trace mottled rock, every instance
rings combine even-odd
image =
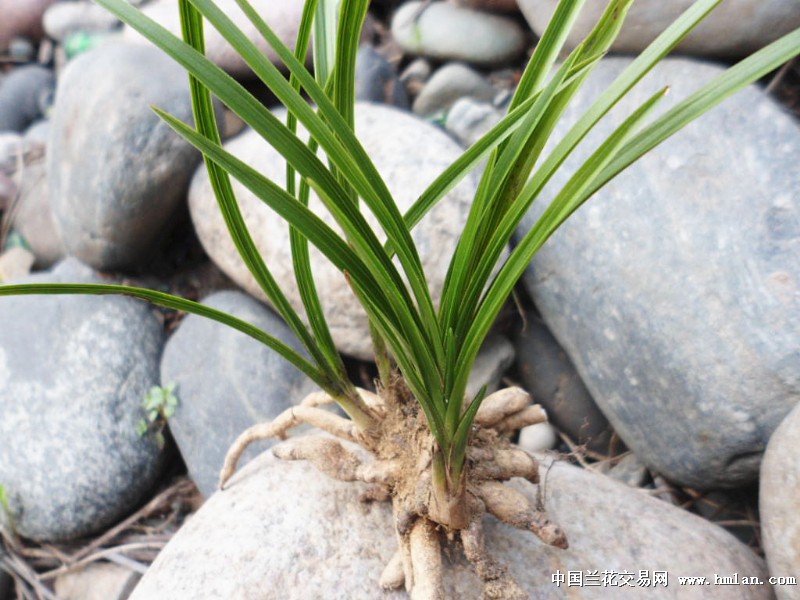
[[[800,26],[800,13],[796,0],[726,0],[677,46],[679,52],[700,56],[743,56],[759,49],[774,40]],[[612,50],[621,53],[637,53],[641,51],[685,11],[693,4],[693,0],[637,0],[631,9],[619,37],[612,46]],[[541,35],[549,22],[558,4],[558,0],[517,0],[521,11],[536,34]],[[582,41],[600,17],[608,2],[587,2],[567,40],[568,47],[573,48]]]
[[[43,27],[48,36],[59,42],[64,42],[67,36],[76,32],[85,32],[108,31],[113,29],[121,23],[116,17],[104,8],[96,4],[87,2],[60,2],[48,8],[43,17]]]
[[[526,40],[525,35],[516,22],[505,17],[487,14],[446,2],[425,3],[412,0],[403,4],[394,15],[390,29],[396,41],[406,52],[440,60],[451,60],[462,61],[482,66],[492,66],[508,64],[522,53]]]
[[[331,481],[306,463],[283,463],[265,453],[239,473],[224,492],[214,494],[163,550],[132,595],[132,600],[194,600],[218,598],[345,599],[406,598],[405,592],[380,592],[378,577],[397,546],[389,504],[364,504],[358,500],[365,485]],[[581,572],[610,570],[634,573],[630,595],[620,592],[620,597],[650,598],[655,588],[635,584],[640,571],[668,571],[668,586],[657,585],[657,598],[720,598],[718,590],[711,586],[691,588],[677,585],[677,576],[705,576],[713,579],[713,573],[741,573],[766,578],[765,563],[725,531],[697,517],[604,477],[561,463],[540,469],[545,491],[518,479],[511,483],[535,504],[543,501],[550,516],[565,528],[571,544],[567,551],[544,546],[534,535],[499,524],[492,518],[486,518],[486,542],[495,557],[505,563],[532,599],[557,599],[579,589],[552,583],[555,573]],[[445,597],[471,600],[481,598],[482,584],[459,552],[446,560]],[[770,586],[731,586],[725,590],[725,599],[771,599]],[[580,590],[588,598],[607,598],[608,588],[595,587]]]
[[[356,65],[355,86],[356,100],[389,104],[402,109],[408,109],[409,101],[405,89],[399,80],[394,68],[383,55],[370,46],[361,46],[358,52]]]
[[[41,23],[43,14],[48,7],[57,0],[0,0],[0,14],[2,18],[0,22],[0,50],[8,48],[12,38],[19,36],[29,37],[35,39],[40,39],[44,34]]]
[[[479,101],[490,102],[495,98],[497,91],[484,77],[464,64],[458,63],[449,63],[437,70],[429,79],[413,103],[413,112],[422,116],[443,115],[459,98],[468,97]]]
[[[800,572],[800,523],[797,518],[800,513],[800,471],[797,467],[800,463],[800,403],[788,415],[770,438],[761,468],[759,504],[763,542],[770,574],[776,577],[799,576]],[[797,598],[797,587],[775,585],[776,596],[780,600],[788,600]]]
[[[409,114],[386,106],[360,103],[356,106],[356,129],[367,152],[383,176],[401,211],[405,211],[434,179],[461,154],[461,149],[444,132]],[[436,302],[446,275],[448,262],[463,228],[476,185],[474,179],[468,177],[443,199],[412,232]],[[334,340],[341,352],[370,360],[372,351],[367,319],[340,271],[312,247],[311,262],[322,302]],[[210,257],[230,277],[250,293],[264,299],[263,295],[239,257],[224,225],[205,170],[200,169],[193,180],[189,196],[190,209],[198,236]],[[284,285],[290,302],[301,311],[302,304],[294,280],[287,225],[262,202],[234,180],[233,186],[252,235],[277,281]],[[256,133],[249,129],[226,144],[228,150],[282,186],[285,176],[284,161]],[[330,224],[334,223],[317,199],[312,197],[310,206]]]
[[[154,483],[160,471],[161,453],[153,439],[140,436],[136,428],[143,415],[141,404],[145,392],[158,381],[158,364],[162,340],[162,329],[149,306],[129,298],[88,296],[22,296],[0,298],[3,326],[0,330],[0,415],[0,479],[8,493],[13,521],[20,534],[39,541],[68,540],[98,531],[129,511]],[[19,282],[98,282],[98,278],[85,266],[72,259],[60,263],[51,273],[33,275]]]
[[[33,122],[42,117],[46,108],[50,105],[55,85],[55,76],[51,70],[38,65],[26,65],[17,68],[0,82],[0,131],[13,131],[22,132]]]
[[[105,270],[130,268],[146,261],[170,228],[183,201],[192,172],[200,160],[200,154],[170,129],[150,108],[151,103],[185,121],[191,121],[191,104],[187,77],[180,67],[154,47],[126,44],[112,44],[89,52],[70,62],[59,81],[48,152],[48,170],[51,204],[66,247],[69,253],[98,269]]]
[[[486,102],[481,102],[471,98],[461,98],[454,103],[448,112],[445,121],[445,127],[449,133],[455,136],[457,140],[467,147],[473,144],[502,120],[503,113]]]
[[[203,317],[189,315],[166,345],[161,365],[162,385],[175,384],[179,403],[176,413],[169,421],[170,429],[193,479],[206,498],[217,489],[219,474],[227,451],[237,436],[250,426],[272,419],[285,409],[300,401],[316,387],[307,377],[269,348],[242,333]],[[203,303],[245,320],[276,337],[302,354],[301,346],[287,325],[274,313],[252,298],[238,291],[225,291],[212,294]],[[266,442],[252,446],[243,457],[243,465],[272,443]]]
[[[622,439],[651,469],[680,484],[702,489],[739,486],[755,479],[768,437],[800,397],[800,211],[800,171],[795,167],[800,148],[800,129],[796,121],[760,90],[752,86],[693,124],[597,193],[539,252],[523,280],[550,329],[570,356],[589,391]],[[603,136],[656,90],[669,83],[673,90],[663,103],[672,104],[721,72],[721,68],[683,59],[664,61],[596,133]],[[571,123],[630,61],[614,58],[601,64],[566,116]],[[554,179],[523,224],[526,229],[598,139],[596,135]]]
[[[250,3],[286,45],[294,49],[304,4],[295,0],[251,0]],[[252,72],[241,57],[214,28],[205,22],[206,55],[219,66],[237,77],[252,76]],[[235,0],[217,0],[216,4],[274,63],[278,61],[277,56],[242,11]],[[177,3],[173,0],[156,0],[143,7],[142,11],[174,34],[180,37],[180,22]],[[125,26],[125,35],[128,40],[149,43],[130,27]]]
[[[607,453],[612,432],[607,420],[595,403],[570,359],[534,310],[526,313],[525,326],[515,337],[517,364],[523,387],[531,393],[535,402],[540,404],[546,409],[549,421],[579,445],[585,445],[591,450],[602,453]]]
[[[82,568],[58,576],[55,581],[55,592],[59,600],[126,600],[130,595],[141,577],[141,575],[129,569],[113,563],[93,562]]]
[[[477,357],[469,376],[466,392],[468,398],[474,398],[483,386],[486,386],[486,395],[490,394],[500,389],[502,380],[506,372],[514,362],[514,348],[510,340],[501,335],[492,335],[486,339]]]

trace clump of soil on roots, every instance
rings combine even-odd
[[[245,431],[229,450],[221,476],[221,488],[234,472],[239,458],[249,444],[259,439],[274,437],[285,439],[289,430],[305,422],[335,436],[308,436],[293,438],[273,450],[277,457],[286,460],[308,460],[328,476],[345,481],[362,481],[371,485],[364,499],[370,501],[388,501],[392,503],[398,550],[383,571],[379,584],[386,589],[405,587],[413,600],[436,600],[444,598],[442,579],[442,548],[460,548],[484,583],[484,598],[519,600],[528,598],[504,566],[491,556],[484,545],[482,521],[487,511],[503,522],[534,533],[546,543],[561,548],[568,547],[565,533],[520,493],[502,484],[513,477],[522,477],[534,483],[538,483],[538,463],[533,457],[510,443],[507,433],[547,419],[539,405],[531,405],[529,394],[520,388],[507,388],[486,397],[477,413],[468,444],[466,465],[460,482],[443,485],[435,476],[436,446],[423,411],[399,376],[388,388],[379,389],[378,394],[358,390],[377,423],[372,431],[362,431],[351,421],[319,407],[334,401],[322,391],[309,395],[300,405],[287,410],[271,422],[257,425]],[[374,461],[365,461],[346,449],[335,437],[357,443],[373,455]]]

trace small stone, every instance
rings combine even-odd
[[[798,404],[783,421],[770,438],[761,467],[759,504],[764,548],[770,573],[774,577],[800,576],[800,523],[797,518],[800,513],[800,472],[797,467],[800,462],[800,404]],[[774,589],[778,600],[791,600],[797,598],[796,587],[776,585]]]
[[[70,62],[59,81],[57,97],[53,113],[47,165],[52,208],[67,251],[95,268],[102,270],[129,269],[142,264],[157,250],[159,243],[174,224],[193,172],[201,157],[199,153],[166,125],[150,108],[151,103],[182,120],[192,122],[192,114],[188,80],[185,71],[155,47],[127,44],[110,44],[89,52]]]
[[[449,63],[437,70],[427,82],[415,100],[413,106],[413,112],[422,116],[428,116],[443,115],[459,98],[468,97],[479,101],[492,102],[498,91],[481,75],[465,65],[458,63]]]
[[[113,563],[93,562],[78,570],[59,575],[55,580],[55,592],[60,600],[127,600],[140,579],[141,575],[129,569]]]
[[[515,338],[518,371],[522,379],[523,387],[531,393],[535,402],[541,404],[547,412],[549,421],[578,445],[585,445],[591,450],[604,454],[608,452],[612,432],[607,420],[595,403],[567,354],[535,311],[529,311],[526,315],[524,327]]]
[[[800,26],[800,13],[796,0],[728,0],[720,5],[684,39],[678,47],[678,52],[699,56],[713,56],[726,58],[750,54]],[[612,52],[634,54],[640,52],[686,10],[692,5],[693,0],[639,0],[633,4],[621,33],[611,48]],[[521,11],[537,35],[541,35],[558,5],[558,0],[517,0]],[[567,40],[567,47],[571,49],[583,40],[600,17],[609,2],[587,2]]]
[[[46,33],[53,39],[59,42],[64,42],[68,35],[77,32],[86,32],[109,31],[118,26],[120,22],[113,14],[97,4],[85,2],[60,2],[48,8],[43,17],[43,26]]]
[[[502,120],[504,114],[489,104],[472,98],[466,97],[457,100],[448,111],[444,125],[447,131],[456,137],[459,142],[468,147],[476,142]]]
[[[612,478],[631,487],[637,488],[642,487],[647,480],[648,474],[646,466],[631,452],[624,457],[608,471],[607,475]]]
[[[430,183],[462,153],[460,147],[441,130],[406,112],[384,105],[357,103],[355,113],[355,126],[363,146],[384,178],[401,212],[406,211]],[[468,175],[413,229],[412,236],[418,248],[423,268],[431,285],[434,302],[438,302],[452,252],[462,231],[476,187],[475,179]],[[312,269],[334,341],[341,352],[366,360],[372,359],[372,347],[367,318],[341,272],[312,246],[310,252]],[[205,169],[201,167],[195,176],[189,194],[189,205],[197,234],[207,253],[224,272],[249,293],[261,299],[266,299],[240,258],[227,231]],[[242,212],[256,244],[296,310],[302,310],[302,302],[295,284],[287,224],[235,179],[232,184]],[[256,133],[250,129],[225,144],[228,150],[280,185],[285,181],[285,161]],[[329,224],[337,226],[319,200],[312,194],[310,207]],[[377,230],[378,226],[369,214],[368,219]]]
[[[140,436],[137,426],[144,415],[141,404],[146,391],[158,382],[158,366],[163,334],[160,324],[147,304],[121,296],[14,296],[0,298],[3,325],[0,329],[0,415],[0,479],[8,495],[13,523],[19,534],[37,541],[66,541],[97,532],[129,512],[152,486],[160,473],[163,455],[153,438]],[[87,267],[70,258],[57,266],[52,272],[32,275],[16,283],[70,282],[85,283],[102,281]]]
[[[11,39],[8,49],[8,54],[12,57],[20,61],[27,62],[33,60],[36,54],[36,50],[32,41],[26,37],[17,36]]]
[[[46,109],[50,106],[55,85],[55,76],[51,70],[38,65],[26,65],[14,69],[0,84],[0,131],[10,131],[21,132],[27,128],[30,124],[44,115]]]
[[[40,119],[30,124],[24,132],[23,136],[25,140],[44,146],[46,145],[49,139],[50,131],[50,121],[46,119]]]
[[[432,73],[432,68],[430,62],[423,58],[416,58],[406,67],[400,75],[400,80],[403,84],[409,96],[413,97],[417,96]]]
[[[486,339],[477,357],[469,377],[466,392],[468,400],[474,398],[483,386],[486,386],[486,396],[500,389],[503,377],[514,361],[514,347],[506,337],[499,335],[492,335]]]
[[[0,284],[5,283],[9,283],[15,280],[23,278],[29,274],[35,260],[33,253],[19,246],[14,246],[0,253]]]
[[[540,453],[554,448],[558,442],[558,436],[556,431],[550,423],[539,423],[523,427],[519,432],[519,436],[518,445],[523,449],[532,454]]]
[[[304,4],[295,0],[250,0],[250,3],[268,24],[285,45],[294,49]],[[241,57],[217,30],[204,21],[206,54],[212,61],[232,75],[239,77],[253,77],[252,72]],[[279,58],[239,7],[236,0],[217,0],[216,4],[259,48],[271,60],[277,64]],[[150,2],[142,9],[143,13],[179,37],[181,29],[177,2],[173,0],[155,0]],[[125,26],[125,39],[150,44],[130,27]]]
[[[588,390],[622,439],[652,471],[677,484],[702,490],[740,487],[756,480],[766,441],[787,413],[800,401],[800,204],[800,171],[795,167],[800,150],[800,128],[794,118],[756,86],[745,89],[668,140],[599,191],[537,253],[523,281],[548,326],[569,355]],[[670,84],[672,91],[663,101],[663,111],[724,71],[721,67],[677,57],[661,62],[593,132],[555,175],[522,224],[517,236],[527,230],[593,147],[657,90]],[[631,62],[626,57],[603,60],[578,94],[555,133],[556,141]]]
[[[28,37],[38,41],[44,34],[41,23],[43,14],[48,7],[57,0],[0,0],[0,39],[0,50],[7,49],[13,38],[20,36]]]
[[[402,109],[407,109],[409,105],[408,97],[404,88],[400,82],[394,68],[380,53],[370,46],[361,46],[358,52],[356,66],[355,84],[356,100],[381,103],[392,105]]]
[[[481,66],[495,66],[508,64],[519,56],[524,49],[526,38],[521,28],[512,20],[504,17],[483,13],[446,2],[427,3],[412,1],[402,5],[392,18],[391,31],[395,39],[406,52],[434,59],[462,61]]]
[[[208,497],[217,490],[219,475],[227,451],[235,439],[250,426],[273,419],[286,408],[298,403],[309,393],[318,389],[309,379],[271,349],[242,333],[205,318],[189,314],[166,345],[161,364],[161,385],[176,384],[176,394],[179,399],[178,409],[169,421],[170,429],[193,479],[204,496]],[[269,309],[254,299],[238,291],[224,291],[211,294],[203,303],[251,323],[287,344],[299,353],[304,354],[301,346],[287,325]],[[265,442],[251,446],[240,461],[243,465],[273,443]]]
[[[332,481],[306,462],[282,462],[265,452],[239,472],[224,491],[214,494],[164,548],[132,595],[131,600],[194,600],[198,598],[249,598],[295,600],[314,598],[358,600],[407,597],[404,592],[382,592],[378,586],[380,574],[398,546],[389,503],[364,503],[359,500],[367,485]],[[686,587],[676,585],[678,576],[706,576],[712,581],[715,573],[745,573],[765,581],[767,577],[765,562],[724,530],[696,516],[602,476],[561,462],[545,463],[539,468],[543,489],[517,478],[510,483],[535,506],[543,506],[549,517],[565,529],[570,545],[567,551],[543,545],[533,534],[506,526],[489,517],[484,519],[487,549],[506,566],[530,598],[554,600],[564,597],[566,587],[552,584],[554,573],[612,570],[638,573],[638,569],[668,573],[667,585],[658,585],[658,599],[686,599]],[[444,561],[444,598],[479,600],[484,586],[459,551]],[[725,591],[726,600],[767,600],[773,597],[770,586],[729,586]],[[720,598],[719,590],[710,585],[693,588],[691,597],[703,600]],[[653,597],[652,588],[639,596]]]

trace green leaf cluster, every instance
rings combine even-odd
[[[800,53],[800,30],[788,35],[743,61],[660,116],[651,118],[666,89],[658,90],[613,131],[575,173],[512,252],[505,254],[512,233],[552,176],[600,120],[721,1],[699,0],[630,64],[548,154],[547,143],[570,102],[615,40],[633,0],[612,0],[589,36],[559,63],[567,36],[586,0],[562,0],[528,63],[506,117],[443,172],[404,215],[399,211],[389,189],[353,131],[355,61],[360,31],[368,10],[368,0],[307,0],[295,49],[287,48],[247,0],[236,2],[279,57],[289,80],[211,0],[179,0],[184,39],[177,38],[123,0],[96,0],[179,62],[190,73],[195,126],[155,109],[168,124],[203,153],[222,214],[239,253],[257,283],[304,346],[309,360],[253,325],[193,302],[151,290],[109,285],[21,285],[0,287],[0,293],[122,293],[221,321],[273,348],[333,396],[357,424],[368,430],[374,419],[350,382],[327,325],[311,271],[308,244],[313,244],[338,268],[369,316],[380,374],[386,379],[392,366],[398,368],[423,410],[440,450],[450,482],[459,481],[471,426],[482,397],[465,398],[467,379],[480,348],[496,318],[534,254],[574,211],[628,165],[721,101]],[[439,306],[435,305],[411,232],[421,219],[483,160],[485,168],[462,236],[451,261]],[[234,177],[289,223],[295,276],[303,304],[302,313],[292,307],[256,247],[234,196],[230,178]],[[277,185],[224,149],[211,101],[212,93],[286,158],[286,186]],[[204,56],[204,20],[219,31],[288,110],[288,118],[284,124],[241,85]],[[343,233],[338,233],[307,207],[310,191],[315,192]],[[312,34],[314,73],[306,68]],[[298,122],[310,133],[309,142],[297,136]],[[378,231],[367,225],[367,212],[377,219]]]

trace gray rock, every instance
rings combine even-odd
[[[432,68],[430,62],[424,58],[416,58],[410,62],[400,75],[400,80],[403,84],[407,92],[411,96],[415,96],[419,94],[425,83],[429,78],[432,72]]]
[[[403,4],[394,15],[391,25],[391,31],[396,41],[406,52],[440,60],[451,60],[462,61],[482,66],[495,66],[509,64],[522,53],[526,40],[523,30],[512,20],[505,17],[487,14],[458,6],[454,3],[438,2],[427,4],[415,0]]]
[[[0,84],[0,131],[13,131],[22,132],[33,122],[43,116],[45,110],[50,104],[55,86],[55,76],[51,70],[38,65],[26,65],[13,70]]]
[[[23,135],[26,140],[44,145],[46,145],[49,139],[50,131],[50,121],[44,118],[35,121],[28,126]]]
[[[0,298],[0,314],[5,315],[0,333],[0,415],[0,480],[8,492],[14,525],[21,535],[40,541],[65,541],[96,532],[127,513],[153,484],[161,469],[161,453],[153,439],[140,436],[136,428],[143,415],[141,404],[145,392],[158,381],[158,366],[163,330],[148,305],[123,297],[73,296],[22,296]],[[60,263],[53,272],[30,276],[25,282],[99,282],[89,268],[72,259]]]
[[[456,63],[450,63],[443,66],[432,75],[415,100],[413,106],[413,112],[423,116],[443,115],[459,98],[468,97],[479,101],[490,102],[495,98],[497,91],[484,77],[464,64]]]
[[[514,337],[518,370],[524,388],[532,394],[535,402],[540,404],[546,409],[549,421],[579,445],[585,445],[591,450],[604,454],[608,452],[612,431],[607,420],[595,403],[570,359],[534,310],[526,314],[525,327]]]
[[[0,50],[7,49],[13,38],[19,36],[29,37],[35,39],[40,39],[44,34],[41,23],[43,12],[57,0],[26,0],[22,2],[18,0],[0,0],[0,14],[2,18],[0,22]]]
[[[154,47],[126,44],[112,44],[89,52],[70,62],[59,81],[48,153],[48,168],[51,205],[68,252],[100,270],[131,268],[145,261],[171,226],[185,194],[192,173],[201,156],[154,114],[149,105],[153,104],[185,121],[191,121],[191,104],[187,77],[179,66]]]
[[[461,154],[461,149],[441,130],[403,111],[380,105],[360,103],[356,106],[356,127],[362,143],[393,193],[401,212],[405,211],[433,180]],[[462,230],[476,186],[473,177],[468,177],[438,204],[414,230],[413,234],[436,303],[446,275],[448,262]],[[341,273],[312,246],[311,261],[318,288],[334,341],[342,352],[367,360],[373,355],[366,316]],[[227,231],[212,192],[206,170],[200,169],[193,180],[189,195],[189,204],[198,237],[212,260],[230,277],[250,293],[264,300],[263,295],[239,257]],[[302,310],[302,304],[294,282],[288,228],[267,206],[237,182],[232,181],[243,214],[255,241],[277,280],[284,285],[288,298],[298,310]],[[284,161],[254,132],[249,129],[225,145],[231,152],[281,185],[285,177]],[[331,224],[335,223],[317,199],[312,197],[310,206]],[[372,220],[373,227],[380,227]]]
[[[130,595],[141,577],[141,575],[129,569],[113,563],[93,562],[82,568],[59,575],[55,580],[55,592],[59,600],[126,600]]]
[[[213,495],[162,551],[132,595],[130,600],[196,600],[218,598],[345,599],[406,598],[405,592],[380,592],[377,578],[397,547],[389,504],[364,504],[358,500],[365,485],[332,481],[304,462],[283,464],[266,452],[239,473],[224,492]],[[491,517],[485,520],[487,546],[497,559],[505,563],[532,599],[556,599],[577,592],[579,588],[552,584],[554,574],[567,575],[569,571],[608,570],[633,572],[636,579],[639,570],[668,571],[667,587],[657,586],[657,598],[721,598],[714,586],[680,587],[676,577],[689,575],[710,577],[715,573],[737,573],[767,578],[764,562],[725,531],[697,517],[604,477],[560,462],[540,470],[545,490],[516,479],[512,484],[537,506],[542,500],[550,516],[565,528],[571,545],[567,551],[545,546],[532,534],[501,525]],[[460,553],[445,561],[445,598],[480,599],[483,586]],[[770,586],[731,586],[725,590],[725,599],[771,599]],[[638,586],[619,597],[653,598],[655,589]],[[585,587],[577,597],[605,598],[609,588]]]
[[[624,457],[608,471],[608,476],[629,486],[634,487],[641,487],[646,482],[648,475],[647,468],[638,458],[635,454],[631,453]]]
[[[14,227],[23,237],[36,258],[36,267],[46,269],[65,257],[66,252],[59,229],[56,224],[50,202],[46,160],[42,146],[41,153],[28,160],[24,168],[18,172],[19,193],[14,204],[12,223]]]
[[[458,99],[448,111],[445,122],[445,128],[450,133],[461,143],[467,147],[473,144],[503,119],[503,113],[486,102],[481,102],[468,97]]]
[[[552,332],[571,357],[587,387],[622,439],[651,469],[676,482],[696,488],[733,487],[755,480],[767,438],[800,398],[800,296],[797,292],[800,270],[800,173],[796,167],[800,138],[797,122],[755,87],[741,93],[682,132],[603,189],[545,244],[523,279]],[[673,87],[664,104],[673,103],[721,71],[719,67],[673,58],[661,64],[620,109],[626,114],[667,83]],[[601,65],[566,117],[570,122],[629,62],[616,58]],[[578,162],[572,159],[532,209],[538,216]],[[611,122],[600,127],[597,135],[610,132]],[[611,121],[619,123],[624,115],[617,112]],[[533,214],[522,225],[529,228]],[[589,155],[585,148],[577,158]]]
[[[314,383],[273,351],[244,334],[202,317],[189,315],[166,345],[161,365],[162,385],[177,384],[178,409],[169,422],[170,429],[193,479],[206,498],[217,489],[219,474],[227,451],[237,436],[250,426],[272,419],[285,409],[300,401],[315,388]],[[223,291],[210,295],[203,303],[252,323],[302,353],[301,347],[291,331],[280,318],[254,299],[238,291]],[[242,458],[247,462],[272,443],[265,443],[252,446]]]
[[[370,46],[361,46],[358,52],[356,66],[355,84],[356,100],[389,104],[406,110],[409,106],[409,100],[404,87],[400,82],[393,66],[385,59],[383,55]]]
[[[64,42],[68,35],[77,32],[85,32],[108,31],[113,29],[121,23],[115,16],[99,5],[87,2],[60,2],[48,8],[43,15],[43,27],[48,36],[59,42]]]
[[[474,398],[483,386],[486,386],[486,395],[490,394],[500,389],[503,377],[514,361],[515,354],[513,344],[505,337],[496,333],[486,339],[477,357],[468,379],[466,394],[468,398]]]
[[[800,13],[796,0],[726,0],[711,15],[686,37],[678,47],[678,51],[692,55],[725,57],[746,55],[759,49],[774,40],[800,26]],[[693,4],[693,0],[639,0],[634,3],[619,37],[612,46],[612,50],[621,53],[637,53],[642,50],[685,11]],[[521,11],[535,32],[540,35],[550,20],[558,3],[557,0],[517,0]],[[586,36],[597,21],[609,2],[588,2],[567,39],[568,47],[573,48]]]
[[[303,3],[292,0],[251,0],[251,4],[287,46],[293,49],[295,44],[303,9]],[[241,57],[216,30],[206,22],[205,30],[206,54],[211,60],[231,74],[240,77],[252,76],[252,72]],[[216,4],[274,63],[278,61],[277,56],[238,6],[235,0],[217,0]],[[142,8],[143,12],[174,34],[180,37],[180,22],[177,4],[174,0],[154,0]],[[125,32],[126,39],[143,43],[149,43],[130,27],[126,25]]]
[[[800,523],[797,518],[800,513],[800,472],[798,466],[800,459],[800,403],[789,414],[770,438],[761,468],[759,504],[763,542],[770,574],[776,577],[799,576],[800,572]],[[797,599],[797,587],[775,585],[775,592],[779,600]]]

